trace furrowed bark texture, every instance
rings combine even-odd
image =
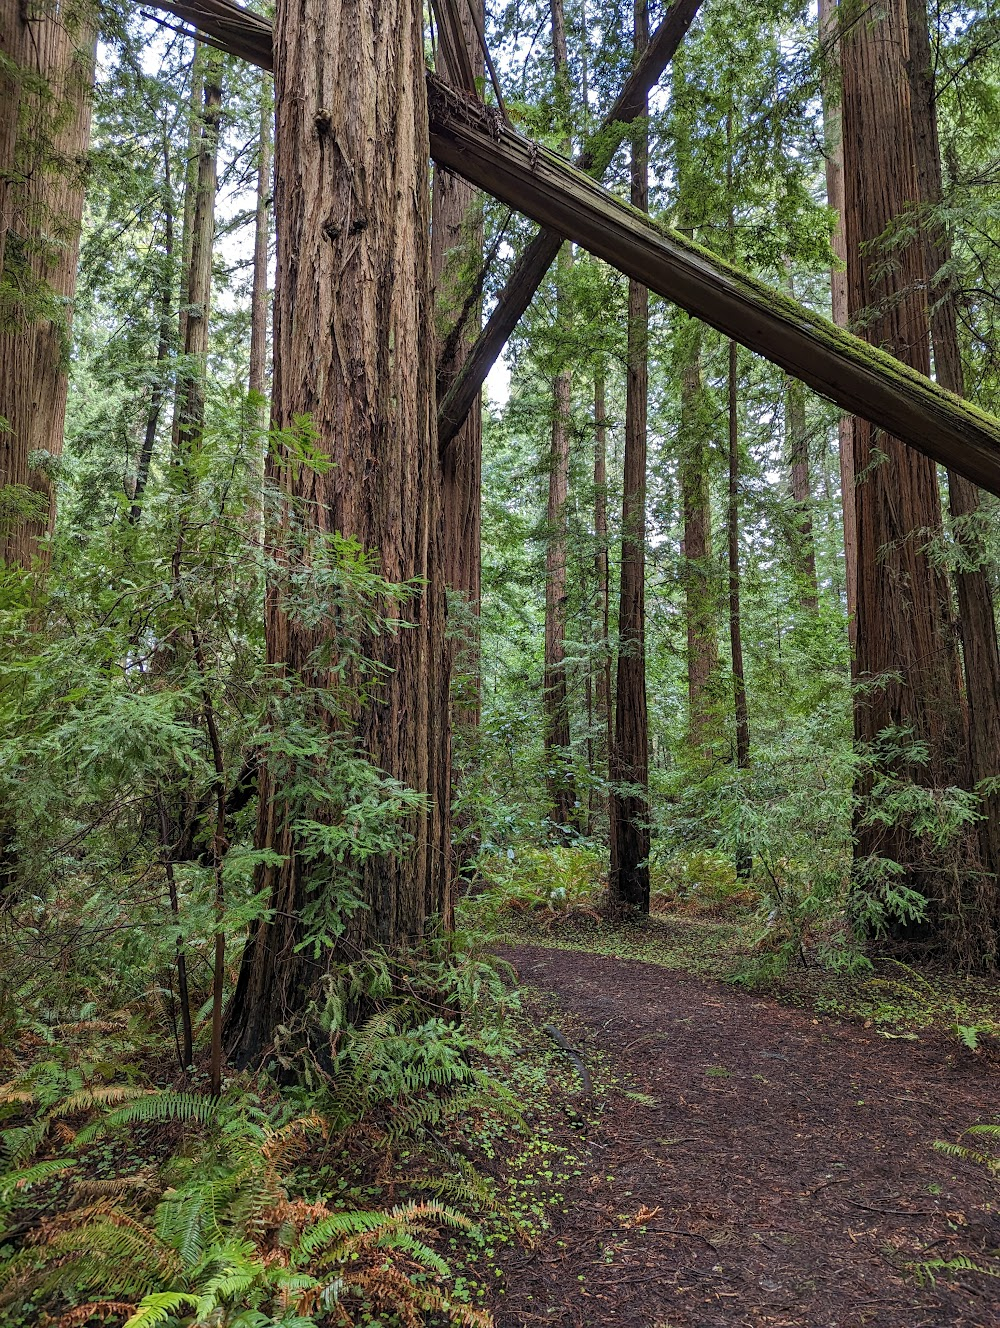
[[[452,687],[451,727],[471,738],[478,727],[481,708],[480,667],[482,402],[478,400],[448,448],[439,448],[442,485],[443,576],[446,586],[464,602],[461,624],[450,623],[449,644],[452,678],[461,677],[461,688]],[[437,339],[437,394],[442,395],[460,371],[481,326],[480,270],[483,256],[483,226],[481,205],[475,188],[458,175],[437,167],[433,176],[431,254]],[[458,6],[448,3],[449,22],[438,26],[450,39],[439,44],[439,74],[453,87],[461,88],[484,71],[473,8],[464,0]],[[475,845],[459,836],[461,842],[455,848],[455,869],[473,853]],[[453,769],[450,747],[446,776],[450,806]],[[479,20],[483,17],[482,3],[477,0]]]
[[[623,476],[623,505],[618,658],[610,815],[610,892],[613,900],[648,914],[650,899],[649,855],[650,841],[648,786],[648,725],[645,656],[645,569],[648,378],[648,289],[644,284],[629,281],[626,368],[626,416]],[[642,211],[648,210],[648,131],[644,128],[633,135],[631,163],[631,204]],[[646,0],[636,0],[634,7],[634,39],[637,62],[648,41],[648,12]],[[640,112],[644,126],[648,107]]]
[[[849,322],[847,293],[846,244],[844,225],[844,167],[842,135],[840,57],[837,17],[837,0],[819,0],[819,35],[823,47],[824,69],[822,84],[822,99],[825,143],[825,168],[828,206],[837,214],[831,238],[831,247],[841,266],[831,269],[831,318],[838,327],[846,328]],[[857,523],[853,442],[853,420],[849,414],[841,414],[838,424],[838,437],[845,562],[845,587],[847,604],[849,640],[853,650],[856,642],[857,578]]]
[[[543,687],[545,718],[544,743],[550,816],[556,826],[579,829],[576,789],[571,767],[569,698],[565,659],[566,616],[568,597],[567,568],[567,508],[569,489],[572,382],[570,371],[564,368],[554,378],[546,532],[546,562]],[[551,0],[550,8],[557,108],[566,123],[569,107],[569,71],[564,14],[561,0]],[[572,262],[571,248],[566,244],[560,252],[556,279],[557,333],[562,338],[569,324],[564,284]],[[565,151],[569,149],[568,137],[562,144]]]
[[[84,4],[24,6],[3,0],[0,9],[0,53],[18,67],[0,74],[0,422],[0,490],[7,490],[0,503],[0,553],[5,564],[29,565],[54,517],[54,495],[48,458],[58,458],[62,450],[68,380],[69,330],[76,275],[85,170],[90,128],[90,94],[93,66],[93,15]]]
[[[334,465],[327,471],[282,467],[274,476],[307,503],[323,531],[340,531],[379,556],[382,573],[396,582],[420,577],[427,588],[403,610],[412,626],[359,644],[386,671],[350,726],[360,748],[378,768],[430,798],[429,809],[410,818],[411,845],[403,852],[356,864],[355,884],[369,908],[351,916],[337,950],[314,960],[294,948],[301,939],[300,912],[311,891],[327,888],[338,867],[329,862],[312,871],[301,855],[281,789],[267,768],[263,770],[257,844],[284,854],[284,863],[261,876],[275,914],[249,937],[227,1022],[227,1048],[239,1063],[253,1060],[265,1050],[277,1024],[296,1018],[328,965],[378,944],[393,947],[420,939],[430,914],[448,913],[447,796],[447,667],[439,535],[440,479],[436,448],[422,8],[416,0],[280,0],[275,24],[276,120],[275,222],[278,239],[274,316],[273,425],[286,430],[303,413],[311,417],[320,449]],[[266,628],[270,664],[320,686],[335,676],[312,661],[326,639],[322,623],[310,628],[289,617],[276,584],[269,586]]]
[[[475,188],[450,170],[435,170],[430,247],[434,285],[434,309],[438,324],[437,391],[441,398],[461,370],[481,324],[481,301],[474,287],[482,261],[482,212]],[[462,671],[471,676],[456,708],[455,721],[475,727],[479,722],[478,625],[481,579],[482,402],[478,400],[449,446],[441,449],[441,475],[444,494],[444,570],[446,586],[461,595],[469,611],[469,636],[462,650]],[[483,64],[474,18],[468,3],[461,2],[453,45],[461,31],[464,56],[448,61],[452,45],[441,44],[441,77],[455,88],[461,88],[466,67],[481,77]]]
[[[859,546],[857,681],[868,686],[855,699],[855,734],[861,744],[874,744],[885,731],[907,730],[927,747],[926,763],[895,756],[879,763],[901,779],[942,790],[970,785],[969,739],[947,576],[929,562],[922,546],[942,527],[936,466],[894,438],[857,419],[854,430]],[[890,261],[878,239],[918,199],[913,130],[906,72],[907,32],[901,0],[893,0],[842,33],[846,224],[851,318],[871,343],[884,346],[921,373],[929,373],[930,361],[923,253],[919,238],[893,247]],[[904,817],[890,825],[857,823],[855,857],[863,872],[871,859],[890,858],[904,869],[904,882],[928,901],[928,915],[919,928],[895,929],[937,944],[955,956],[973,960],[994,951],[977,899],[982,882],[974,846],[949,845],[937,851],[916,841]],[[863,780],[858,790],[862,807],[871,785]]]
[[[966,566],[955,574],[970,726],[972,777],[975,783],[1000,775],[1000,659],[991,586],[983,565],[982,535],[977,523],[981,502],[977,488],[957,473],[948,471],[948,486],[953,529]],[[907,0],[910,90],[920,201],[926,207],[936,207],[944,199],[934,80],[926,0]],[[925,217],[923,232],[926,269],[930,282],[930,318],[935,378],[958,396],[965,396],[965,388],[955,295],[946,275],[951,258],[951,239],[943,226]],[[1000,791],[985,798],[985,816],[978,826],[984,862],[993,878],[983,905],[992,913],[991,926],[1000,931],[996,882],[1000,864],[1000,795]]]

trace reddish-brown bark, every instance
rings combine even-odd
[[[984,564],[976,521],[980,506],[978,488],[951,470],[947,473],[951,516],[963,562],[955,577],[969,714],[971,771],[974,782],[996,778],[1000,772],[1000,663],[993,596]],[[926,0],[907,0],[911,107],[920,198],[923,207],[935,207],[944,199],[934,80]],[[925,217],[923,228],[926,268],[930,283],[930,318],[935,378],[958,396],[966,394],[955,295],[946,275],[951,257],[951,242],[945,227]],[[996,899],[996,875],[1000,869],[1000,791],[985,798],[985,815],[979,826],[982,854],[992,878],[992,926],[1000,924]]]
[[[859,418],[854,424],[858,533],[857,680],[862,686],[855,699],[855,733],[861,745],[877,743],[880,734],[906,732],[926,747],[926,761],[896,757],[887,762],[893,776],[941,791],[969,786],[971,771],[969,734],[947,576],[924,553],[928,536],[941,533],[942,519],[935,464]],[[918,236],[887,253],[878,240],[920,198],[906,62],[907,28],[902,0],[893,0],[842,32],[843,116],[848,284],[851,318],[868,341],[891,350],[898,358],[926,375],[931,370],[923,245]],[[992,930],[980,899],[982,882],[974,843],[950,842],[942,848],[915,839],[904,816],[888,824],[859,822],[855,857],[862,866],[883,857],[903,867],[902,882],[922,895],[929,906],[922,926],[906,930],[968,961],[994,953]],[[863,809],[871,784],[863,779],[858,789]]]
[[[283,856],[260,876],[274,914],[252,928],[227,1021],[227,1048],[241,1062],[264,1052],[278,1023],[300,1016],[321,975],[342,957],[355,956],[376,944],[393,947],[420,939],[431,916],[449,911],[447,831],[447,661],[440,549],[440,475],[436,443],[427,169],[428,137],[421,5],[415,0],[387,0],[375,7],[355,0],[280,0],[275,23],[276,135],[275,219],[278,245],[274,308],[273,425],[286,430],[303,414],[311,418],[318,446],[333,464],[325,471],[270,462],[273,477],[291,490],[323,531],[341,531],[378,556],[383,574],[397,583],[420,578],[426,588],[404,608],[409,627],[358,642],[384,670],[377,686],[356,710],[346,732],[376,767],[429,798],[426,810],[411,813],[407,849],[354,864],[350,880],[367,907],[351,916],[335,952],[300,952],[302,906],[318,892],[336,888],[339,869],[332,861],[311,865],[300,855],[292,809],[269,768],[262,771],[258,844]],[[268,661],[277,671],[319,687],[336,682],[335,663],[317,663],[314,652],[328,640],[323,621],[309,627],[288,615],[277,576],[268,589],[266,625]]]
[[[0,489],[7,489],[0,518],[0,555],[7,564],[29,565],[54,518],[53,468],[47,459],[61,455],[65,416],[70,315],[75,287],[86,158],[90,129],[90,93],[93,65],[93,15],[85,5],[28,7],[5,0],[0,8],[0,55],[12,63],[0,72],[0,422]]]
[[[610,833],[610,891],[612,900],[648,914],[650,902],[648,764],[648,726],[645,658],[645,574],[648,366],[648,289],[630,280],[628,298],[625,443],[623,471],[623,506],[619,617],[619,642],[615,710],[615,735],[611,766]],[[648,127],[643,116],[641,129],[633,135],[631,162],[631,204],[648,211]],[[636,56],[641,57],[649,38],[647,0],[634,0],[634,36]]]

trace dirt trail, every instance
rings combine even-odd
[[[1000,1110],[995,1076],[942,1042],[889,1041],[873,1030],[826,1020],[717,983],[702,981],[638,962],[522,945],[505,952],[526,984],[550,995],[583,1059],[614,1068],[616,1082],[587,1133],[593,1156],[542,1248],[509,1256],[507,1302],[497,1317],[499,1328],[544,1324],[572,1328],[707,1328],[738,1325],[808,1328],[932,1328],[1000,1326],[1000,1283],[973,1276],[960,1285],[920,1286],[904,1267],[910,1261],[978,1254],[1000,1245],[997,1188],[978,1169],[933,1151],[934,1139],[954,1139],[967,1126]]]

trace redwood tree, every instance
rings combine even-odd
[[[610,887],[612,899],[648,913],[650,898],[649,858],[648,739],[645,652],[645,568],[648,366],[648,289],[630,280],[628,302],[626,406],[618,658],[610,815]],[[632,140],[631,205],[644,211],[648,209],[648,128],[644,117]],[[638,59],[649,40],[647,0],[634,0],[635,51]]]
[[[86,3],[30,6],[3,0],[0,4],[0,423],[0,548],[4,562],[27,565],[53,519],[52,461],[62,452],[67,387],[69,312],[74,294],[86,158],[90,128],[90,94],[93,60],[93,16]]]
[[[359,643],[380,668],[379,683],[342,723],[345,733],[380,771],[428,797],[425,806],[409,814],[409,846],[352,864],[351,883],[367,907],[349,916],[339,943],[316,954],[302,950],[304,908],[335,886],[340,867],[333,860],[308,861],[296,828],[296,814],[272,767],[262,769],[257,845],[280,856],[259,878],[273,911],[252,929],[227,1020],[227,1049],[241,1063],[264,1052],[277,1025],[299,1014],[332,962],[376,944],[392,947],[420,938],[430,915],[445,912],[448,904],[446,752],[447,678],[439,530],[440,475],[436,450],[428,195],[428,136],[421,4],[414,0],[388,0],[375,7],[358,0],[280,0],[275,22],[275,221],[278,240],[274,311],[273,425],[287,431],[306,414],[329,468],[282,464],[281,455],[269,459],[270,474],[306,505],[301,510],[323,530],[343,532],[379,558],[382,573],[396,583],[419,578],[425,589],[404,607],[408,626]],[[337,681],[337,660],[323,653],[333,626],[291,615],[278,570],[268,590],[266,625],[268,658],[274,670],[319,688]],[[332,814],[317,806],[316,819]]]
[[[858,567],[856,738],[875,758],[875,769],[860,780],[855,852],[859,890],[880,901],[887,886],[882,862],[891,862],[889,884],[904,885],[925,901],[925,915],[918,927],[888,918],[895,930],[936,945],[963,960],[977,960],[994,953],[991,903],[986,898],[974,836],[940,846],[928,837],[917,838],[906,815],[865,815],[874,777],[933,790],[934,799],[969,785],[971,774],[969,734],[947,576],[925,553],[928,535],[942,531],[936,464],[858,418],[853,427],[855,470],[857,475]],[[841,31],[848,290],[851,318],[865,338],[927,375],[931,369],[924,255],[920,237],[898,229],[889,252],[878,241],[912,209],[919,196],[912,117],[906,69],[907,29],[902,0],[892,0]]]
[[[565,656],[567,583],[567,508],[569,492],[572,375],[565,365],[556,373],[553,384],[551,440],[546,528],[546,561],[543,689],[545,718],[544,740],[550,815],[557,828],[579,828],[576,788],[571,766],[569,702]],[[550,0],[557,105],[564,130],[563,150],[568,156],[569,68],[563,0]],[[560,250],[557,266],[557,333],[564,333],[568,323],[566,276],[572,263],[572,249],[565,243]]]
[[[980,506],[979,490],[964,477],[948,471],[949,508],[962,561],[955,576],[969,714],[971,775],[974,782],[995,780],[1000,773],[1000,657],[992,592],[980,545],[976,522]],[[923,220],[924,253],[930,286],[930,320],[935,378],[958,396],[966,395],[955,293],[949,279],[951,244],[947,230],[926,211],[942,204],[943,188],[933,64],[929,38],[926,0],[908,0],[909,76],[917,172]],[[986,796],[979,830],[984,863],[994,880],[990,893],[996,898],[996,877],[1000,869],[1000,789]],[[1000,911],[994,902],[991,925],[1000,924]]]

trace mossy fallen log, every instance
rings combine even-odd
[[[768,359],[844,409],[868,420],[990,491],[1000,494],[1000,421],[950,393],[916,371],[675,232],[660,227],[555,154],[511,131],[477,104],[462,98],[430,76],[431,148],[433,159],[549,229],[554,230],[736,341]]]
[[[569,239],[734,340],[765,357],[847,411],[863,417],[995,494],[1000,494],[1000,422],[896,360],[682,236],[658,226],[552,152],[512,131],[496,113],[454,92],[428,74],[432,157],[438,162],[565,239]],[[173,0],[157,5],[194,25],[221,47],[264,68],[271,68],[271,25],[226,0]]]

